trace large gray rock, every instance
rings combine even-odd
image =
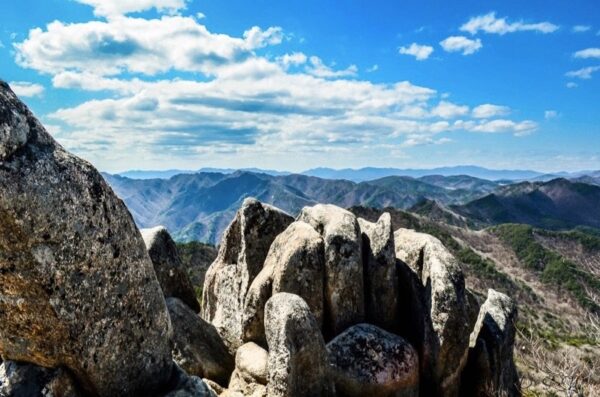
[[[513,349],[515,334],[515,323],[517,319],[517,308],[514,302],[506,295],[489,288],[487,299],[481,307],[474,329],[470,337],[469,356],[467,365],[463,373],[461,389],[461,396],[479,396],[493,391],[494,395],[511,396],[519,396],[519,380],[513,358]]]
[[[297,295],[286,293],[279,293],[272,296],[267,302],[265,310],[265,323],[268,348],[268,376],[267,391],[269,397],[285,397],[328,396],[333,395],[333,386],[328,376],[327,365],[327,356],[324,340],[314,317],[305,301]]]
[[[9,361],[5,361],[0,366],[0,396],[11,397],[78,397],[82,396],[70,375],[64,369],[53,369],[45,368],[26,363],[20,363]]]
[[[367,321],[390,331],[396,331],[399,322],[398,313],[398,298],[399,294],[395,252],[394,235],[392,228],[390,213],[384,213],[375,224],[371,222],[358,218],[363,240],[363,248],[365,312]]]
[[[158,280],[165,297],[175,297],[181,300],[197,313],[201,310],[194,289],[178,254],[176,245],[166,229],[160,225],[156,227],[147,229],[141,229],[140,231],[152,262]]]
[[[315,317],[320,329],[323,322],[324,300],[324,243],[320,235],[309,225],[303,222],[296,221],[277,237],[271,246],[262,270],[252,283],[247,293],[244,311],[244,341],[253,341],[264,344],[264,306],[271,295],[281,292],[288,292],[298,295],[304,299]]]
[[[263,267],[269,248],[275,237],[283,231],[293,220],[289,215],[271,206],[261,203],[254,199],[249,198],[244,200],[234,219],[225,232],[221,244],[217,258],[207,271],[204,284],[203,295],[202,317],[214,325],[223,339],[231,354],[243,343],[242,336],[242,326],[245,297],[252,280],[256,277]]]
[[[422,391],[428,394],[443,396],[457,396],[459,391],[460,376],[467,359],[469,340],[468,336],[472,328],[472,322],[465,293],[464,277],[457,261],[438,239],[432,236],[407,229],[400,229],[395,232],[396,257],[402,262],[398,263],[402,289],[411,291],[410,297],[402,302],[412,307],[401,310],[406,314],[403,320],[411,328],[402,333],[418,350],[421,363]]]
[[[375,396],[382,397],[419,397],[419,369],[418,354],[412,346],[402,338],[370,324],[360,324],[351,327],[335,338],[327,346],[330,369],[338,394],[349,397]]]
[[[190,375],[207,378],[217,382],[222,385],[227,385],[234,366],[234,361],[214,326],[201,318],[179,299],[175,298],[167,298],[167,304],[173,328],[173,358],[178,365]]]
[[[87,393],[103,396],[127,396],[141,394],[159,387],[171,376],[170,323],[163,296],[141,236],[123,202],[117,198],[98,172],[88,163],[70,154],[57,144],[5,83],[0,83],[0,355],[9,360],[31,362],[44,367],[67,367]]]
[[[325,243],[325,288],[326,316],[324,326],[324,334],[328,340],[350,326],[363,321],[365,317],[364,300],[362,253],[362,237],[356,217],[350,212],[333,205],[319,204],[312,207],[304,207],[297,219],[309,224],[322,235]]]

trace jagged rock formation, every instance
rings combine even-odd
[[[395,232],[396,256],[402,261],[399,265],[411,292],[412,308],[418,310],[405,309],[413,314],[408,322],[415,324],[413,331],[406,330],[407,337],[420,351],[423,389],[438,388],[428,392],[443,395],[456,395],[461,373],[467,360],[468,336],[473,328],[465,291],[464,278],[456,260],[436,237],[406,229],[400,229]]]
[[[0,86],[0,357],[0,395],[13,397],[22,394],[50,397],[119,396],[181,397],[376,396],[475,396],[492,388],[496,394],[518,396],[518,379],[512,358],[516,309],[510,298],[491,290],[481,308],[465,288],[463,277],[455,259],[436,238],[404,229],[393,232],[388,214],[372,224],[330,204],[304,208],[296,221],[286,213],[252,199],[246,199],[225,233],[218,255],[206,274],[200,318],[194,309],[195,300],[168,233],[159,228],[144,232],[147,247],[127,210],[91,165],[67,153],[55,142],[3,82]]]
[[[200,312],[200,306],[197,299],[191,282],[179,257],[175,243],[166,229],[161,226],[140,230],[145,244],[153,264],[154,269],[165,298],[172,297],[178,298],[196,312]]]
[[[306,222],[322,235],[325,243],[325,298],[328,316],[325,320],[325,334],[327,339],[338,334],[348,327],[364,320],[364,300],[362,250],[362,239],[360,229],[356,217],[348,211],[332,205],[319,204],[313,207],[305,207],[298,216],[298,220]]]
[[[117,198],[98,172],[88,163],[70,154],[57,144],[6,84],[0,82],[0,355],[6,360],[23,361],[54,368],[65,367],[71,371],[83,389],[92,395],[115,396],[134,395],[159,388],[171,378],[172,363],[169,345],[170,323],[162,293],[141,236],[123,202]]]
[[[261,270],[272,242],[293,220],[291,216],[271,206],[263,204],[254,199],[245,199],[235,218],[225,232],[218,256],[207,272],[203,292],[203,298],[202,317],[213,324],[219,331],[221,336],[232,353],[243,343],[242,321],[244,308],[244,299],[251,283]]]

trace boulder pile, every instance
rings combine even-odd
[[[217,258],[207,272],[200,303],[197,298],[167,230],[160,227],[139,231],[124,205],[90,164],[72,155],[57,144],[4,82],[0,84],[0,357],[0,396],[79,396],[234,397],[372,396],[382,397],[519,395],[518,379],[512,356],[516,307],[508,297],[491,289],[481,308],[467,289],[457,261],[436,238],[409,230],[393,231],[388,213],[373,224],[331,204],[307,207],[295,218],[278,209],[248,197],[223,235]]]

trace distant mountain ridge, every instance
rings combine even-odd
[[[596,182],[600,182],[600,171],[587,171],[546,173],[530,170],[504,170],[490,169],[483,167],[468,165],[466,166],[455,166],[426,169],[412,169],[390,168],[367,167],[356,169],[337,169],[321,167],[299,172],[300,175],[313,176],[325,179],[342,179],[357,182],[361,182],[378,179],[389,176],[406,176],[414,178],[428,177],[437,175],[445,177],[456,176],[468,176],[484,180],[507,183],[526,180],[533,181],[547,181],[561,177],[573,179],[591,176]],[[244,171],[275,176],[282,176],[294,174],[293,172],[281,171],[269,169],[251,168],[236,169],[232,168],[219,168],[206,167],[196,170],[182,170],[178,169],[162,170],[130,170],[115,174],[134,179],[167,179],[179,174],[187,174],[207,172],[229,174],[239,171]]]
[[[559,178],[546,182],[526,182],[499,187],[495,192],[466,204],[451,206],[452,210],[463,216],[489,225],[505,223],[521,223],[549,229],[562,229],[580,226],[600,227],[600,186]]]
[[[262,173],[237,171],[232,173],[206,172],[176,175],[168,179],[133,179],[117,175],[103,174],[106,179],[125,202],[140,227],[163,225],[180,241],[196,240],[215,243],[244,198],[251,196],[295,214],[304,206],[320,203],[329,203],[344,207],[363,205],[381,208],[385,207],[408,208],[427,198],[446,204],[461,204],[488,193],[499,185],[467,176],[449,178],[439,177],[430,178],[430,183],[423,179],[400,176],[391,176],[371,181],[358,183],[346,180],[330,180],[297,174],[275,176]]]

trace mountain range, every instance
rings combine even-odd
[[[246,171],[235,171],[230,173],[202,172],[176,175],[170,178],[134,179],[118,175],[103,174],[119,196],[124,200],[140,227],[163,225],[168,228],[177,240],[216,243],[245,197],[253,197],[281,208],[293,215],[297,214],[302,207],[319,203],[329,203],[344,207],[361,206],[377,208],[391,207],[405,209],[459,226],[481,227],[508,222],[518,222],[553,229],[568,228],[581,225],[593,227],[600,227],[600,187],[593,184],[559,178],[546,182],[523,182],[510,184],[506,181],[497,182],[465,175],[448,176],[430,175],[420,177],[392,176],[361,182],[338,179],[327,179],[299,174],[275,175]]]

